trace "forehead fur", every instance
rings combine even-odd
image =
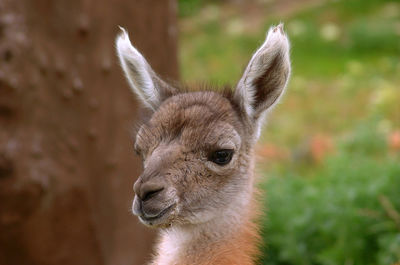
[[[213,144],[217,142],[219,137],[228,136],[234,130],[241,135],[242,127],[238,113],[235,110],[235,106],[229,98],[229,93],[225,92],[201,91],[196,92],[188,92],[175,95],[167,99],[152,116],[151,119],[142,126],[137,136],[137,143],[144,148],[149,148],[157,142],[167,142],[172,141],[178,138],[181,143],[193,147],[204,144]]]

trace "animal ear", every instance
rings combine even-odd
[[[120,26],[121,32],[116,39],[116,48],[120,63],[131,88],[135,92],[145,105],[154,110],[158,108],[162,101],[176,92],[176,89],[169,85],[157,76],[143,56],[140,53],[131,43],[127,31]]]
[[[235,90],[235,99],[251,118],[256,122],[262,119],[267,110],[277,103],[285,88],[289,78],[290,72],[289,47],[288,39],[283,29],[283,23],[275,27],[271,27],[268,32],[266,39],[262,46],[257,50],[251,59],[244,73]]]

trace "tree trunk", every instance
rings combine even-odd
[[[155,70],[165,77],[177,79],[176,32],[176,4],[174,0],[153,1],[137,0],[0,0],[0,265],[70,265],[109,265],[142,264],[148,259],[154,236],[152,232],[142,226],[130,212],[133,195],[132,186],[141,169],[141,162],[132,154],[133,144],[132,131],[134,120],[142,115],[118,65],[114,50],[114,41],[120,24],[129,30],[132,42],[146,57]]]

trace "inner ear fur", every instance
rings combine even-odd
[[[236,88],[235,97],[239,102],[248,115],[256,120],[263,116],[263,113],[277,103],[285,88],[289,78],[291,69],[289,55],[289,42],[286,35],[283,30],[283,25],[281,24],[275,27],[271,27],[268,32],[266,40],[253,56]]]

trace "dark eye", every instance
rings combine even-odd
[[[224,165],[228,164],[231,160],[234,152],[232,149],[221,149],[223,150],[218,150],[212,153],[209,159],[211,161],[219,165]]]

